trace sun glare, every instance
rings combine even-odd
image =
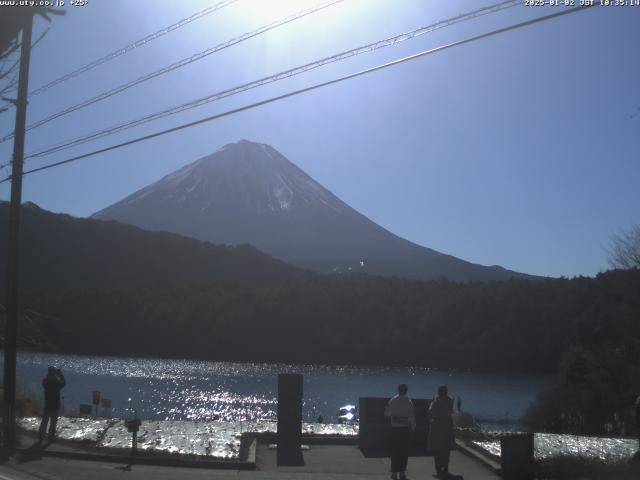
[[[319,4],[318,0],[313,1],[307,0],[246,0],[239,2],[238,7],[244,17],[262,23],[267,23],[296,13]]]

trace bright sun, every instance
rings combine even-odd
[[[322,3],[318,0],[313,1],[309,0],[241,0],[238,4],[238,8],[246,18],[250,18],[261,23],[268,23],[298,12]]]

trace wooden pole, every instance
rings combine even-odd
[[[18,95],[16,102],[16,113],[11,181],[11,196],[9,218],[9,227],[7,261],[6,310],[5,342],[4,347],[4,445],[10,449],[15,448],[16,444],[15,404],[16,400],[16,370],[17,328],[20,310],[19,301],[19,242],[24,149],[29,69],[31,46],[33,15],[29,15],[22,29],[22,41],[19,76]]]

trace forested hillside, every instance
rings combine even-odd
[[[73,353],[189,357],[224,360],[421,365],[440,368],[538,372],[554,372],[562,353],[575,343],[602,349],[615,347],[617,358],[637,363],[639,349],[640,271],[615,271],[598,277],[536,282],[517,280],[497,283],[457,284],[446,282],[422,282],[361,276],[345,277],[320,277],[253,284],[226,281],[190,286],[115,289],[110,291],[57,293],[35,296],[27,302],[32,308],[59,318],[61,323],[51,330],[51,338],[64,351]]]
[[[300,270],[249,247],[224,247],[164,233],[154,233],[115,223],[56,215],[29,204],[24,210],[22,273],[24,305],[30,316],[29,328],[50,339],[51,348],[71,353],[205,358],[223,360],[422,365],[428,367],[504,371],[554,372],[562,355],[575,345],[604,352],[615,350],[615,361],[637,366],[640,353],[640,270],[614,271],[591,278],[464,283],[453,283],[445,280],[428,282],[361,275],[320,275]],[[6,204],[0,206],[0,213],[6,215]],[[1,228],[0,239],[7,238]]]
[[[20,277],[21,286],[28,291],[47,291],[71,289],[107,289],[194,284],[214,280],[254,282],[302,278],[310,274],[271,257],[248,245],[234,247],[217,245],[164,232],[148,232],[138,228],[114,222],[77,218],[68,215],[51,213],[32,203],[23,205],[21,234]],[[8,202],[0,202],[0,272],[5,272],[6,254]],[[0,277],[0,291],[4,292],[6,278],[3,273]]]

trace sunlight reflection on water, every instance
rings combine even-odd
[[[104,414],[119,418],[128,418],[136,411],[138,418],[154,420],[221,420],[229,422],[261,422],[275,419],[277,391],[277,377],[280,372],[304,374],[303,421],[312,422],[320,416],[327,422],[337,422],[338,407],[347,404],[358,404],[358,397],[392,396],[400,382],[409,384],[411,396],[415,398],[432,398],[439,383],[450,384],[450,394],[463,396],[463,405],[476,415],[491,418],[519,418],[547,379],[546,376],[485,374],[438,371],[426,368],[327,366],[295,365],[114,357],[94,357],[21,352],[18,356],[18,380],[20,389],[30,391],[33,397],[42,398],[42,388],[40,384],[48,365],[60,367],[66,375],[67,385],[63,391],[65,414],[76,415],[80,404],[91,404],[91,390],[100,390],[103,398],[112,399],[112,409]]]
[[[199,455],[229,459],[238,457],[240,449],[240,435],[244,432],[277,432],[276,422],[266,422],[252,423],[240,422],[152,420],[144,420],[138,433],[138,448],[142,450],[193,455]],[[60,417],[57,434],[62,440],[89,441],[100,447],[123,449],[131,449],[131,433],[128,432],[123,420],[92,419]],[[355,436],[358,431],[357,426],[334,424],[317,424],[303,423],[302,434],[336,435]],[[19,427],[36,433],[40,422],[38,417],[19,418]]]
[[[574,457],[596,459],[609,463],[617,463],[629,459],[637,450],[638,442],[634,439],[605,438],[557,434],[535,433],[534,438],[534,455],[537,460],[544,461],[561,455]],[[501,456],[500,441],[474,441],[473,443],[495,456]]]

